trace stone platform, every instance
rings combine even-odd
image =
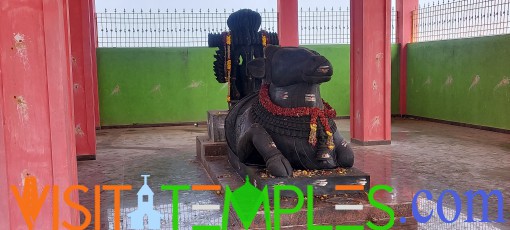
[[[236,155],[232,154],[229,150],[228,155],[228,162],[236,162],[230,166],[243,178],[249,177],[251,183],[261,190],[266,186],[268,186],[269,194],[272,195],[274,186],[283,185],[293,185],[299,187],[302,191],[306,191],[308,185],[314,185],[314,195],[328,195],[365,192],[368,193],[370,186],[370,176],[367,174],[355,168],[348,169],[316,170],[295,170],[292,178],[284,178],[274,177],[267,172],[264,167],[250,166],[240,163]],[[363,187],[363,191],[335,191],[335,185],[359,185]],[[292,193],[281,193],[285,196],[294,197],[296,194]]]
[[[378,224],[383,225],[387,223],[389,217],[387,213],[369,204],[367,194],[370,187],[370,176],[357,169],[337,170],[306,171],[297,172],[297,176],[290,178],[276,178],[269,175],[263,169],[252,166],[237,165],[237,170],[232,167],[229,161],[228,148],[225,142],[214,142],[207,137],[197,137],[196,141],[197,147],[197,156],[214,183],[221,185],[223,190],[227,185],[233,190],[243,185],[245,175],[249,176],[252,184],[261,189],[267,185],[272,209],[273,186],[284,184],[298,186],[307,198],[306,185],[314,185],[314,195],[313,208],[314,224],[321,225],[365,225],[368,220]],[[395,226],[391,229],[417,229],[417,223],[412,217],[412,207],[410,202],[402,202],[380,201],[376,196],[377,200],[392,208],[395,213]],[[300,212],[288,215],[282,215],[281,222],[282,227],[290,227],[294,229],[306,229],[307,217],[306,199]],[[297,201],[293,192],[286,193],[282,192],[281,207],[293,208]],[[265,229],[264,212],[259,211],[252,224],[251,229]],[[335,185],[362,185],[365,191],[335,191]],[[336,210],[335,205],[361,205],[363,210]],[[231,219],[228,223],[233,223],[233,230],[243,227],[231,208]],[[399,221],[402,217],[406,220],[404,224]]]

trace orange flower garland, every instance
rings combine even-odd
[[[323,100],[324,110],[316,107],[307,107],[285,108],[277,105],[272,102],[269,96],[269,84],[263,84],[259,92],[259,100],[262,106],[273,115],[282,116],[296,117],[309,116],[311,117],[310,123],[310,127],[309,142],[312,146],[315,146],[317,142],[317,120],[319,119],[324,128],[327,135],[327,145],[330,150],[334,150],[333,134],[329,125],[328,118],[336,118],[336,112],[328,103]]]
[[[231,56],[230,57],[231,50],[231,46],[232,42],[231,33],[229,32],[223,33],[223,34],[225,42],[225,66],[226,80],[228,85],[228,89],[227,102],[229,102],[231,101],[230,94],[230,81],[232,65]]]
[[[231,32],[223,32],[222,34],[224,42],[225,57],[225,61],[224,70],[226,79],[228,86],[228,91],[227,102],[231,102],[230,93],[231,75],[232,67],[231,52],[232,40],[232,36]],[[267,35],[267,31],[261,30],[261,43],[264,48],[266,47],[269,41],[269,39]]]

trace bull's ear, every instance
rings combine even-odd
[[[249,74],[255,78],[261,79],[264,78],[265,74],[265,59],[263,58],[256,58],[247,63],[247,66]]]

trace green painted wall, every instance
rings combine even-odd
[[[349,116],[350,106],[350,45],[346,44],[340,45],[310,45],[305,47],[315,50],[328,59],[332,63],[334,70],[334,74],[331,81],[321,85],[321,91],[322,97],[336,109],[338,116]],[[393,115],[399,113],[399,66],[399,58],[398,45],[392,45],[391,50],[392,74],[391,72],[392,84],[392,94],[391,96],[392,106],[391,110]]]
[[[400,97],[400,53],[399,51],[400,45],[392,45],[391,48],[391,113],[394,114],[400,114],[399,97]]]
[[[216,81],[213,75],[212,68],[214,49],[210,48],[100,48],[97,53],[98,57],[98,75],[100,110],[101,125],[105,126],[112,125],[151,124],[196,121],[206,121],[206,111],[213,109],[227,109],[226,100],[227,88]]]
[[[408,114],[424,117],[492,127],[506,129],[510,129],[510,35],[455,40],[428,42],[410,44],[408,48]]]
[[[340,45],[309,45],[304,47],[314,50],[318,52],[329,60],[333,67],[333,75],[331,81],[321,84],[321,95],[325,101],[329,103],[337,112],[337,116],[349,116],[350,100],[350,90],[349,86],[350,82],[350,63],[349,59],[350,53],[350,45],[344,44]]]
[[[216,49],[201,47],[199,48],[99,48],[97,53],[98,59],[99,97],[101,122],[101,126],[141,124],[153,124],[198,121],[206,121],[206,110],[227,109],[226,101],[227,89],[223,84],[216,82],[212,69],[213,56]],[[308,47],[317,51],[329,59],[334,67],[334,75],[331,81],[322,85],[321,90],[323,98],[331,104],[337,111],[338,116],[348,116],[350,103],[349,76],[350,66],[349,61],[350,45],[316,45]],[[398,64],[398,51],[397,46],[392,46],[392,82],[397,82],[391,87],[398,90],[398,69],[393,68]],[[398,99],[393,98],[392,102],[396,100],[396,109],[392,105],[392,111],[398,113]],[[398,91],[393,90],[391,97],[398,96]]]

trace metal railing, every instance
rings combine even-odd
[[[346,44],[350,43],[350,14],[349,9],[341,8],[336,10],[332,8],[329,11],[324,8],[320,10],[318,8],[312,9],[303,9],[301,8],[298,14],[299,26],[298,24],[299,32],[299,40],[300,44]]]
[[[321,9],[317,8],[313,9],[308,8],[304,10],[300,10],[298,15],[299,19],[299,41],[301,45],[314,44],[350,44],[350,8],[328,9],[325,8]],[[391,42],[395,44],[396,38],[396,11],[392,8],[391,15]]]
[[[229,15],[236,10],[227,10],[150,10],[146,11],[124,10],[105,11],[97,14],[98,38],[99,47],[176,47],[207,46],[207,34],[220,32],[228,30],[226,22]],[[510,33],[510,0],[440,0],[440,2],[420,6],[413,14],[413,42],[417,42],[475,37],[497,35]],[[350,44],[350,10],[346,8],[314,8],[299,9],[299,36],[300,44]],[[261,29],[271,32],[277,32],[277,12],[273,9],[256,11],[261,14],[262,20]],[[391,41],[395,43],[395,28],[396,12],[392,10]]]
[[[98,38],[98,47],[184,47],[207,46],[207,34],[228,31],[227,23],[227,19],[234,9],[228,10],[184,10],[180,11],[176,10],[156,10],[115,10],[111,12],[106,10],[97,14]],[[273,9],[269,10],[256,11],[261,14],[262,20],[261,29],[271,32],[276,32],[276,13]]]
[[[99,47],[176,47],[207,46],[207,34],[220,32],[229,30],[226,23],[228,16],[235,10],[201,10],[181,11],[168,10],[116,10],[97,13],[98,39]],[[350,13],[349,8],[313,9],[299,9],[299,33],[300,44],[350,44]],[[273,9],[255,10],[260,13],[262,18],[261,29],[271,32],[277,32],[277,12]],[[396,13],[392,10],[392,42],[395,42],[395,25]]]
[[[510,33],[510,0],[443,0],[434,3],[420,6],[413,14],[413,41],[418,42],[477,37],[504,34]]]

